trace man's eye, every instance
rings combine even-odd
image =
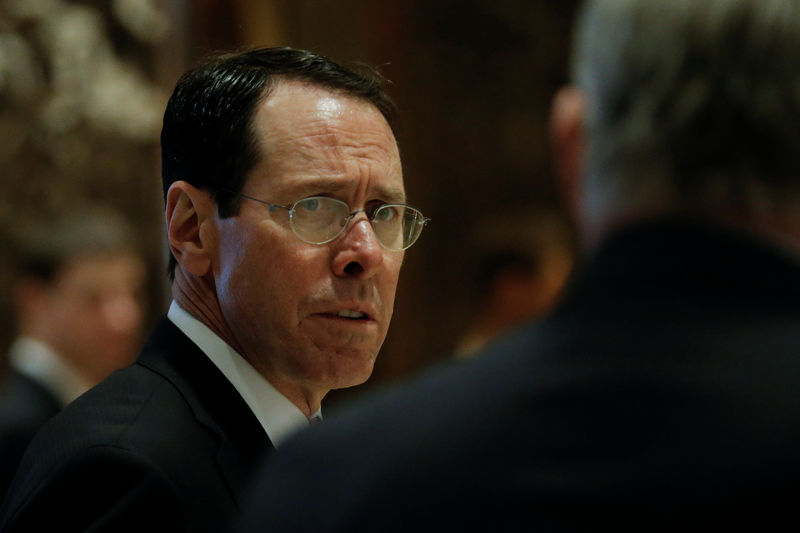
[[[380,221],[385,222],[393,220],[398,217],[397,207],[391,206],[381,206],[375,213],[374,219]]]
[[[307,198],[298,202],[298,206],[305,210],[310,211],[315,211],[319,208],[320,204],[319,198]]]

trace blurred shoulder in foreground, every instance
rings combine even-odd
[[[569,531],[610,527],[619,530],[762,530],[795,518],[800,472],[800,358],[800,3],[795,0],[594,0],[586,3],[574,36],[573,82],[554,99],[552,129],[556,163],[574,216],[584,257],[557,307],[547,317],[498,342],[474,359],[420,378],[299,436],[266,465],[255,487],[243,531],[317,531],[522,530]]]

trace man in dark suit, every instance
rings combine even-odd
[[[355,73],[313,53],[290,49],[260,49],[215,57],[182,76],[167,106],[162,133],[163,179],[173,301],[167,316],[158,324],[134,365],[114,374],[74,402],[43,428],[28,450],[2,508],[2,531],[220,531],[240,506],[240,496],[258,459],[320,413],[321,399],[330,389],[355,385],[367,379],[388,327],[404,250],[414,243],[426,221],[419,211],[406,205],[399,151],[390,124],[393,106],[376,78]]]
[[[521,329],[470,361],[422,376],[406,387],[387,392],[299,436],[271,459],[257,482],[242,531],[573,531],[613,527],[638,531],[764,528],[780,517],[794,519],[800,489],[800,84],[800,3],[795,0],[596,0],[588,2],[578,25],[574,62],[576,86],[565,89],[554,101],[553,129],[558,164],[573,199],[586,257],[558,308],[544,322]]]
[[[12,231],[8,261],[13,261],[15,274],[12,290],[16,337],[9,350],[9,371],[0,384],[0,496],[4,495],[27,446],[40,427],[66,405],[115,370],[133,363],[141,341],[142,310],[139,295],[144,280],[145,268],[136,246],[133,232],[126,221],[115,211],[99,206],[85,206],[68,212],[22,221]]]

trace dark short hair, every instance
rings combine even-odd
[[[85,257],[109,255],[114,256],[131,254],[140,255],[134,229],[130,223],[123,215],[112,208],[93,204],[87,205],[75,206],[69,211],[20,220],[18,225],[9,231],[15,260],[15,274],[17,278],[35,278],[47,283],[54,281],[69,262]]]
[[[163,192],[165,196],[173,181],[183,180],[212,194],[222,218],[238,214],[240,199],[237,195],[242,189],[246,176],[258,161],[259,155],[252,123],[257,106],[267,97],[278,80],[298,80],[367,101],[378,109],[394,130],[395,105],[385,91],[383,78],[374,70],[362,65],[356,71],[340,65],[325,57],[308,51],[284,47],[280,48],[262,48],[212,56],[180,78],[166,108],[161,136]],[[170,256],[169,275],[174,277],[175,259]]]

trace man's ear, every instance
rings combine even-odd
[[[184,181],[175,181],[168,190],[166,201],[166,222],[168,243],[171,251],[177,261],[185,270],[198,277],[204,277],[211,268],[212,255],[216,230],[213,218],[216,212],[216,205],[208,193]]]
[[[585,100],[582,92],[576,86],[566,86],[558,91],[553,101],[550,125],[550,133],[553,145],[555,161],[558,174],[560,188],[566,202],[573,215],[577,214],[579,207],[585,145],[584,121],[585,117]]]

